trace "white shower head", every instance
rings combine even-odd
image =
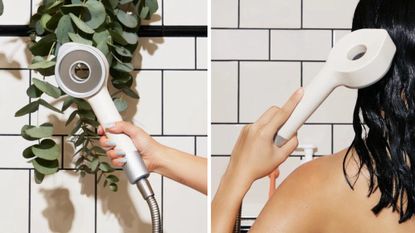
[[[396,51],[396,47],[386,30],[382,29],[359,29],[345,36],[333,47],[325,64],[321,70],[313,80],[304,89],[304,96],[286,123],[280,128],[274,142],[279,146],[284,145],[335,88],[342,85],[351,88],[363,88],[372,85],[381,79],[389,70],[393,60]]]

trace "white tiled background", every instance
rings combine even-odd
[[[114,193],[96,183],[96,177],[90,176],[79,178],[79,174],[75,174],[71,162],[73,149],[66,136],[70,130],[63,125],[66,117],[52,113],[43,108],[38,114],[16,118],[14,112],[30,101],[25,92],[33,77],[43,78],[27,68],[31,58],[27,48],[28,38],[0,36],[0,105],[2,109],[0,116],[0,144],[3,152],[0,158],[0,176],[2,180],[0,187],[0,231],[7,233],[46,233],[50,232],[71,233],[114,233],[151,232],[151,221],[147,205],[142,199],[136,187],[128,184],[122,172],[118,172],[121,179],[118,192]],[[207,104],[207,38],[199,37],[181,37],[147,38],[142,37],[140,52],[135,60],[136,74],[136,88],[141,96],[140,102],[130,100],[130,108],[123,118],[137,123],[162,143],[204,157],[207,153],[207,130],[206,126]],[[207,201],[205,196],[157,174],[151,174],[150,179],[162,212],[164,233],[184,232],[207,232]],[[26,163],[21,154],[22,150],[31,144],[20,137],[21,126],[29,123],[36,124],[52,121],[56,126],[55,138],[62,148],[62,170],[57,174],[46,178],[42,184],[38,185],[34,182],[31,164]],[[166,1],[160,0],[158,13],[147,23],[154,25],[207,25],[207,9],[205,0],[186,0]],[[31,13],[35,11],[38,0],[4,0],[5,14],[0,17],[0,25],[27,25]],[[62,102],[54,101],[54,105],[60,107]]]
[[[212,156],[212,193],[215,193],[221,177],[227,165],[232,148],[242,126],[255,120],[272,105],[281,106],[295,89],[307,84],[320,69],[334,43],[350,30],[354,11],[358,0],[263,0],[259,1],[241,0],[212,0]],[[353,130],[351,126],[353,109],[357,92],[344,88],[338,88],[312,116],[299,132],[299,141],[303,144],[315,144],[318,148],[316,156],[328,155],[348,146],[352,142]],[[244,199],[242,214],[245,224],[250,225],[259,213],[268,198],[268,177],[256,182]],[[301,164],[302,151],[297,151],[280,167],[281,175],[278,179],[278,184],[296,168]]]

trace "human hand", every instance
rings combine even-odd
[[[303,89],[299,89],[289,99],[282,108],[273,106],[262,115],[255,123],[245,126],[241,132],[232,152],[232,155],[225,175],[235,177],[243,184],[250,186],[254,181],[267,175],[278,168],[279,165],[286,160],[289,155],[295,150],[298,145],[298,141],[295,134],[285,145],[280,148],[274,144],[274,138],[280,128],[287,120],[303,95]]]
[[[124,121],[120,121],[110,126],[104,130],[101,125],[98,129],[98,134],[102,135],[100,139],[100,144],[103,149],[107,151],[107,155],[111,161],[114,166],[122,167],[126,161],[124,160],[125,152],[117,149],[115,143],[109,140],[105,135],[105,131],[114,134],[118,134],[123,133],[130,137],[132,141],[136,147],[138,152],[140,153],[147,168],[151,172],[155,171],[156,172],[159,167],[162,153],[164,146],[156,141],[148,134],[142,129],[128,122]]]

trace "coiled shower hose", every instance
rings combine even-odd
[[[237,214],[235,224],[234,226],[233,233],[240,233],[241,227],[241,217],[242,205],[239,210],[238,215]]]
[[[150,184],[146,178],[141,178],[143,179],[138,180],[136,184],[141,194],[146,201],[149,207],[151,213],[152,225],[152,233],[161,233],[163,232],[162,227],[160,213],[159,208],[154,196],[154,193]]]

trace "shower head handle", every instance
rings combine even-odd
[[[289,118],[280,129],[275,139],[275,143],[279,146],[284,145],[321,104],[335,88],[342,85],[351,88],[364,88],[373,84],[380,80],[389,70],[393,60],[396,50],[395,45],[386,30],[382,29],[362,29],[353,32],[343,37],[332,49],[326,62],[321,70],[305,88],[303,97]]]

